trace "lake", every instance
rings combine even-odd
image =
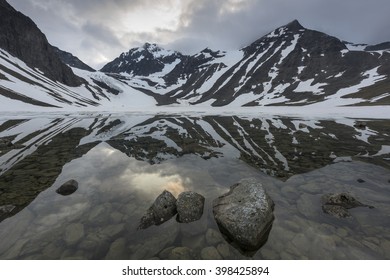
[[[314,119],[295,117],[241,115],[161,114],[108,114],[87,113],[78,115],[0,116],[0,259],[270,259],[390,259],[390,120],[337,118],[333,119]],[[229,190],[230,186],[245,178],[255,178],[261,182],[275,203],[275,219],[266,244],[253,254],[249,255],[236,249],[220,233],[212,212],[212,201]],[[137,229],[141,218],[156,198],[166,189],[177,197],[182,191],[192,190],[206,197],[203,216],[200,220],[187,224],[178,223],[174,218],[163,224],[142,230]],[[325,194],[347,192],[363,203],[375,208],[361,207],[350,209],[350,218],[337,218],[322,211],[321,197]],[[77,191],[66,197],[55,192],[61,185],[72,179],[80,183]]]

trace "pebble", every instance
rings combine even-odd
[[[266,248],[262,248],[261,251],[261,257],[262,255],[263,259],[272,260],[280,259],[281,258],[279,254],[274,250]]]
[[[182,236],[182,238],[181,243],[183,247],[189,247],[194,249],[203,248],[206,246],[206,242],[205,235],[203,234],[195,236],[185,236],[187,235]]]
[[[77,244],[84,236],[84,225],[80,223],[75,223],[71,224],[66,227],[64,239],[67,245],[70,246]]]
[[[209,246],[211,247],[207,247],[203,249],[202,248],[201,255],[201,259],[204,260],[222,260],[222,256],[221,256],[216,248]]]
[[[224,240],[220,232],[219,232],[211,228],[207,230],[206,235],[206,241],[208,245],[213,246],[219,243],[224,242]]]
[[[50,259],[55,260],[60,258],[64,250],[65,249],[58,245],[60,244],[50,243],[44,248],[42,252],[46,259]]]
[[[321,208],[319,200],[316,196],[305,193],[300,196],[300,197],[297,202],[297,208],[300,213],[306,217],[312,219],[316,219]]]
[[[346,229],[342,228],[338,228],[337,231],[338,236],[342,237],[343,238],[347,236],[348,235],[348,231]]]
[[[171,247],[168,247],[164,249],[160,252],[158,256],[159,256],[159,258],[164,260],[168,259],[169,256],[171,252],[175,247],[173,246],[169,246]]]
[[[111,239],[117,237],[123,232],[125,228],[125,224],[124,223],[120,223],[122,224],[110,225],[102,229],[101,234],[109,239]]]
[[[223,259],[229,259],[231,256],[230,248],[229,245],[225,244],[221,244],[223,243],[219,244],[218,243],[217,249],[218,253],[222,256]]]
[[[187,247],[176,247],[170,251],[168,258],[168,260],[193,260],[194,258],[193,250]]]
[[[116,240],[111,244],[111,245],[106,256],[105,257],[106,260],[123,260],[128,258],[128,253],[126,245],[127,242],[125,238],[120,238]]]

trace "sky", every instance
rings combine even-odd
[[[223,0],[75,0],[7,0],[13,7],[31,18],[48,38],[49,42],[63,50],[70,52],[92,67],[98,69],[124,52],[132,48],[142,46],[145,42],[156,43],[165,48],[180,51],[186,54],[193,54],[207,47],[223,50],[237,50],[249,44],[275,29],[296,19],[306,28],[317,30],[350,42],[373,44],[390,41],[390,0],[384,0]]]

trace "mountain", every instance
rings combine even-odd
[[[54,49],[57,54],[62,62],[70,67],[72,67],[84,70],[91,72],[95,72],[97,70],[94,70],[94,69],[83,62],[77,57],[68,52],[63,51],[58,48],[53,46]]]
[[[124,103],[135,108],[141,104],[155,105],[155,100],[133,89],[125,83],[99,72],[95,73],[93,69],[71,54],[50,45],[45,36],[38,28],[32,20],[14,9],[4,0],[0,0],[0,111],[51,111],[60,109],[71,110],[80,110],[102,108],[122,108]],[[116,98],[121,92],[121,98]]]
[[[123,54],[115,60],[116,65],[126,65],[126,68],[115,68],[103,67],[102,71],[120,74],[132,73],[130,84],[135,88],[156,98],[160,105],[176,103],[193,104],[210,104],[214,106],[224,106],[228,105],[243,106],[274,105],[304,105],[321,102],[343,105],[356,104],[363,105],[382,104],[390,105],[390,54],[387,43],[374,46],[366,46],[358,51],[351,44],[347,45],[339,39],[317,31],[304,28],[298,21],[294,21],[273,31],[239,51],[231,52],[214,51],[207,49],[193,56],[186,56],[175,53],[177,59],[175,65],[165,63],[170,72],[159,72],[159,76],[149,75],[158,71],[150,65],[158,64],[160,70],[164,68],[161,57],[153,61],[153,56],[147,57],[147,65],[144,61],[145,56],[141,59]],[[143,68],[143,74],[137,70],[141,64]],[[164,53],[160,47],[158,53]]]
[[[44,73],[45,76],[55,81],[58,81],[69,86],[79,86],[82,82],[80,78],[73,74],[70,68],[63,64],[55,52],[55,49],[49,44],[45,35],[43,34],[32,20],[16,10],[12,7],[4,0],[0,0],[0,48],[19,58],[26,63],[29,67],[37,68]]]
[[[163,49],[154,44],[145,43],[143,47],[130,49],[128,52],[123,53],[117,58],[113,61],[105,65],[101,70],[102,72],[119,73],[126,73],[130,75],[137,76],[148,76],[152,74],[163,72],[165,68],[178,63],[184,57],[180,53],[172,51],[168,51]]]
[[[158,105],[181,106],[200,105],[204,107],[217,106],[227,106],[231,108],[261,106],[303,106],[308,105],[329,108],[352,105],[390,105],[390,50],[388,42],[373,46],[349,43],[321,32],[305,28],[296,20],[269,33],[238,51],[228,51],[205,49],[194,55],[186,55],[174,50],[167,50],[155,44],[146,43],[142,47],[130,49],[103,67],[100,71],[96,71],[71,54],[50,45],[45,36],[31,20],[11,7],[5,0],[0,0],[0,111],[49,111],[61,109],[70,110],[90,109],[95,110],[129,110],[154,107]]]

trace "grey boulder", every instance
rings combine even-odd
[[[65,183],[59,188],[55,191],[59,194],[65,196],[73,194],[78,188],[78,182],[75,180],[70,180]]]
[[[249,252],[258,250],[267,241],[269,233],[271,229],[274,218],[273,211],[274,207],[274,203],[260,183],[254,179],[245,179],[230,187],[230,191],[213,201],[213,214],[220,230],[227,238],[234,245],[243,251]]]
[[[197,193],[191,191],[187,191],[182,193],[179,195],[176,203],[177,207],[177,221],[181,223],[188,223],[193,222],[198,220],[202,217],[203,213],[205,198],[201,195]]]
[[[141,219],[138,229],[145,229],[153,225],[159,225],[167,221],[176,215],[177,211],[176,204],[176,198],[168,191],[164,190],[163,193],[158,196],[150,208],[148,209],[146,213]]]

